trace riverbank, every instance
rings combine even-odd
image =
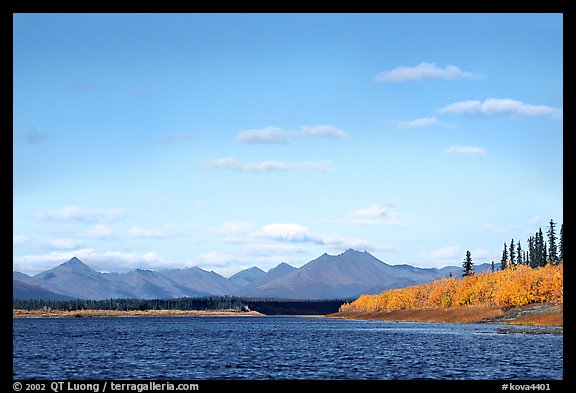
[[[71,311],[47,309],[29,310],[13,309],[13,318],[60,318],[83,317],[146,317],[173,317],[196,316],[204,317],[219,316],[233,317],[244,316],[264,316],[260,313],[255,311],[220,310],[131,310],[127,311],[115,310],[81,310]]]
[[[563,326],[563,304],[542,303],[513,308],[508,310],[484,305],[457,307],[453,308],[415,309],[405,309],[386,312],[342,311],[326,316],[332,318],[340,318],[354,320],[366,320],[426,322],[469,323],[498,323],[516,325],[543,326]]]

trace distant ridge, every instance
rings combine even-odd
[[[60,294],[52,292],[41,287],[20,281],[14,279],[13,284],[13,299],[31,299],[54,300],[70,300],[74,298],[67,296]]]
[[[266,272],[259,268],[255,266],[244,270],[243,270],[231,276],[229,279],[231,281],[242,287],[244,287],[250,284],[266,275]]]
[[[135,298],[167,298],[224,295],[253,297],[304,299],[318,299],[351,298],[366,294],[378,293],[386,289],[403,287],[432,281],[453,274],[456,278],[461,276],[462,267],[431,268],[427,269],[406,265],[388,265],[367,252],[350,249],[339,255],[324,254],[299,268],[282,263],[266,272],[255,266],[239,272],[229,278],[196,267],[155,271],[137,269],[127,273],[102,273],[95,271],[76,257],[53,268],[33,276],[13,271],[13,297],[20,299],[54,299],[58,297],[86,299]],[[474,266],[477,272],[491,268],[488,264]]]
[[[255,289],[259,287],[267,284],[297,269],[289,264],[283,262],[278,265],[256,279],[251,282],[247,285],[240,289],[234,292],[234,295],[241,296],[253,296]]]

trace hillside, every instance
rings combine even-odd
[[[265,276],[267,274],[263,270],[255,266],[243,270],[229,277],[229,280],[235,283],[240,287],[244,287]]]
[[[459,279],[453,278],[444,278],[430,283],[398,289],[389,290],[376,295],[365,295],[350,303],[341,306],[341,312],[391,312],[400,310],[421,309],[444,309],[457,308],[463,306],[489,306],[506,310],[536,303],[548,303],[559,304],[563,303],[563,264],[549,265],[533,269],[524,265],[495,272],[487,272]]]
[[[81,299],[135,298],[144,299],[231,295],[256,298],[304,299],[344,299],[355,298],[363,294],[375,294],[391,288],[399,288],[428,282],[451,275],[461,276],[461,267],[452,266],[441,268],[420,268],[408,265],[388,265],[365,251],[361,252],[350,249],[339,255],[324,254],[298,268],[282,263],[266,272],[254,266],[239,272],[229,278],[195,267],[155,271],[138,269],[125,273],[104,273],[96,271],[75,257],[53,268],[30,277],[18,272],[13,272],[14,298],[53,298],[55,294]],[[25,285],[31,285],[49,292],[23,290]],[[478,272],[489,268],[488,264],[475,266]]]
[[[239,291],[237,294],[269,298],[318,299],[343,298],[354,298],[364,294],[375,294],[390,288],[399,288],[431,281],[450,274],[461,275],[461,268],[452,266],[441,269],[431,268],[419,268],[408,265],[390,265],[381,261],[366,251],[361,252],[350,249],[339,255],[332,255],[324,254],[301,267],[290,271],[278,278],[258,286],[251,286],[250,290]],[[489,266],[478,267],[481,270]]]
[[[65,300],[72,299],[71,297],[56,293],[45,289],[41,287],[24,282],[15,280],[13,283],[13,299],[35,299],[58,300]]]
[[[288,274],[298,269],[286,263],[281,263],[275,267],[271,269],[267,272],[254,279],[238,290],[236,290],[232,295],[239,296],[253,296],[256,292],[258,288],[267,284],[275,280]],[[241,273],[245,272],[245,269],[235,275],[236,276]],[[233,275],[230,279],[234,279]]]

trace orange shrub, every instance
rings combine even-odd
[[[425,285],[429,286],[430,290],[428,293],[428,307],[439,307],[448,308],[453,306],[453,299],[455,294],[457,290],[458,280],[452,277],[453,278],[444,278]]]
[[[359,311],[366,312],[421,308],[446,308],[462,306],[483,304],[503,308],[509,308],[539,302],[563,303],[563,273],[562,264],[542,267],[534,269],[524,265],[520,265],[496,272],[485,272],[480,274],[459,279],[453,278],[443,278],[430,283],[398,289],[392,289],[376,295],[363,295],[353,302],[341,306],[340,311]]]

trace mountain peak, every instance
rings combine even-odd
[[[287,267],[292,268],[293,268],[292,266],[285,262],[282,262],[278,264],[278,265],[271,269],[270,270],[278,268],[282,267],[281,268]]]
[[[74,257],[59,266],[71,268],[75,270],[82,269],[80,270],[92,271],[92,270],[89,266],[84,263],[79,259],[76,257]]]
[[[272,268],[266,273],[269,275],[274,275],[283,274],[287,272],[289,272],[293,270],[296,270],[296,268],[292,266],[285,262],[283,262]]]

